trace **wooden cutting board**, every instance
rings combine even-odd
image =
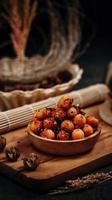
[[[30,143],[27,136],[26,128],[19,129],[8,133],[4,135],[6,137],[7,141],[7,147],[10,146],[14,145],[18,146],[21,152],[21,157],[18,161],[13,163],[9,162],[7,162],[4,158],[4,153],[0,153],[0,172],[4,174],[22,184],[33,189],[35,189],[39,191],[39,192],[43,192],[56,186],[60,184],[65,180],[69,178],[73,178],[79,175],[84,175],[82,174],[88,173],[92,171],[108,164],[112,161],[112,127],[106,124],[102,121],[101,120],[102,130],[99,140],[93,149],[89,152],[83,155],[78,156],[74,156],[62,157],[48,155],[44,153],[37,151]],[[40,160],[40,164],[36,171],[30,172],[23,170],[23,163],[21,159],[23,157],[29,154],[31,152],[37,152],[38,155]],[[99,117],[98,110],[99,112],[99,105],[86,109],[86,113]]]

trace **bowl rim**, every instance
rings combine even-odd
[[[98,135],[100,135],[101,131],[101,127],[99,126],[97,130],[95,131],[96,132],[91,135],[82,139],[72,140],[62,140],[64,141],[60,140],[54,140],[46,138],[40,136],[35,134],[31,129],[30,126],[31,122],[30,122],[27,127],[27,130],[28,134],[34,137],[43,141],[55,143],[59,143],[62,144],[69,143],[67,144],[71,143],[75,143],[87,141],[93,138]]]

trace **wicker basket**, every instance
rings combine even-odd
[[[65,83],[56,85],[50,88],[46,89],[36,87],[36,89],[24,91],[25,90],[13,90],[10,92],[6,92],[0,91],[0,110],[4,111],[3,110],[15,108],[23,105],[28,104],[42,100],[50,97],[59,95],[69,91],[78,83],[81,78],[83,71],[77,64],[72,65],[68,66],[68,70],[72,75],[72,79],[69,81]],[[14,67],[11,66],[11,62],[8,58],[4,60],[6,61],[5,65],[1,65],[3,64],[3,58],[0,63],[1,70],[0,79],[2,81],[11,81],[17,83],[23,82],[23,87],[28,81],[28,83],[32,83],[32,81],[44,79],[43,78],[46,76],[50,73],[54,73],[53,74],[57,72],[57,68],[52,70],[36,71],[36,66],[31,72],[31,64],[29,68],[30,69],[25,70],[25,72],[24,73],[20,71],[19,70],[19,66],[17,69],[17,60],[14,61],[15,63]],[[36,65],[36,64],[37,60],[35,63],[35,67]],[[64,68],[67,69],[67,67]]]

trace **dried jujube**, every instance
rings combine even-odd
[[[77,110],[73,105],[72,108],[71,106],[67,112],[67,116],[70,118],[74,118],[78,113]]]
[[[50,139],[55,139],[55,134],[53,130],[49,129],[44,129],[41,133],[40,135],[45,138]]]
[[[84,138],[84,131],[83,133],[82,129],[74,129],[74,131],[72,133],[72,138],[73,140],[82,139]]]
[[[55,109],[51,108],[43,108],[38,110],[34,113],[33,118],[35,120],[42,120],[46,118],[47,117],[51,117],[52,115],[52,111]]]
[[[69,140],[70,136],[71,135],[67,132],[63,130],[59,131],[59,133],[57,135],[57,139],[60,140]]]
[[[91,125],[93,128],[97,128],[99,124],[99,121],[96,117],[92,116],[88,116],[86,120],[87,120],[87,124]]]
[[[77,114],[73,120],[73,122],[75,126],[75,128],[83,128],[86,123],[86,119],[84,115],[80,114]]]
[[[66,131],[71,132],[74,130],[74,125],[72,121],[68,120],[64,120],[61,124],[61,129]]]
[[[61,97],[57,104],[57,107],[59,107],[65,110],[67,110],[71,107],[73,102],[73,98],[72,97],[68,95],[63,95],[65,96]]]
[[[66,117],[67,115],[65,111],[61,108],[56,108],[53,113],[53,118],[54,116],[55,120],[59,121],[63,121]]]
[[[85,137],[87,137],[93,134],[94,131],[93,130],[92,126],[88,125],[90,124],[85,124],[83,128],[83,130]]]
[[[31,124],[31,129],[34,133],[38,133],[42,128],[42,121],[38,120],[34,121],[32,121]]]
[[[43,120],[43,127],[47,129],[54,129],[57,123],[54,119],[53,117],[50,117]]]

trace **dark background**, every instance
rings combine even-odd
[[[111,5],[111,1],[107,0],[108,1],[94,0],[80,0],[81,8],[85,15],[88,22],[92,28],[92,32],[93,34],[92,39],[89,46],[86,50],[83,55],[82,55],[76,60],[84,70],[84,74],[82,79],[76,88],[79,88],[99,82],[104,82],[107,70],[107,65],[112,59],[112,46],[111,48],[112,40],[112,33],[111,29],[112,23],[111,9],[112,9]],[[89,200],[97,200],[95,199],[104,200],[112,200],[112,182],[105,183],[96,187],[83,191],[70,194],[56,196],[54,197],[50,197],[47,195],[39,195],[30,191],[26,189],[6,178],[0,175],[0,200],[7,200],[12,199],[21,200],[25,199],[29,200],[29,199],[33,200],[42,199],[57,200],[55,199],[62,200],[66,198],[70,200],[74,199],[79,200],[83,199],[84,200],[88,199]],[[3,56],[8,56],[6,55],[14,56],[11,50],[11,45],[0,48],[0,55]],[[35,36],[34,31],[30,36],[30,47],[27,53],[30,55],[37,52],[37,48],[33,49],[31,42],[33,36]],[[0,41],[2,41],[2,43],[5,38],[9,39],[6,30],[8,30],[6,26],[1,31]],[[86,36],[91,35],[90,32],[91,28],[87,28],[87,33],[84,32],[85,44],[86,42]],[[112,166],[111,165],[106,168],[101,170],[106,171],[112,170]],[[39,39],[35,40],[38,44]],[[45,22],[43,18],[43,25]],[[63,2],[60,0],[61,4]]]
[[[103,40],[110,44],[112,40],[111,37],[112,33],[111,26],[111,1],[91,0],[92,1],[86,0],[79,0],[79,15],[81,19],[81,22],[82,40],[86,46],[87,41],[91,41],[90,46],[93,47],[96,45],[96,40],[100,42],[101,39],[105,39]],[[49,0],[41,0],[38,7],[37,8],[37,16],[34,20],[32,26],[29,37],[28,42],[26,54],[27,56],[31,56],[37,53],[41,53],[43,52],[45,48],[49,47],[50,33],[50,29],[48,17],[46,10],[47,7],[46,2]],[[12,46],[10,37],[11,29],[6,20],[3,19],[2,14],[6,14],[8,9],[7,2],[9,1],[5,0],[1,0],[0,3],[0,14],[1,12],[0,19],[0,55],[1,57],[6,56],[15,56]],[[66,16],[66,6],[70,6],[72,4],[69,2],[75,2],[75,0],[55,0],[51,1],[56,8],[60,13],[61,17]],[[66,21],[62,20],[63,23],[66,27]],[[20,0],[21,4],[23,3],[23,0]],[[45,42],[45,38],[46,40],[46,45]]]
[[[87,18],[90,22],[90,24],[92,24],[94,35],[89,47],[83,55],[78,59],[78,63],[84,68],[85,72],[81,84],[84,86],[88,85],[91,81],[91,83],[104,82],[107,72],[107,68],[108,64],[112,59],[112,34],[111,21],[112,17],[111,10],[111,1],[107,0],[108,1],[104,1],[98,0],[100,1],[94,0],[90,0],[92,1],[86,0],[80,0],[80,2],[83,8],[85,14]]]

